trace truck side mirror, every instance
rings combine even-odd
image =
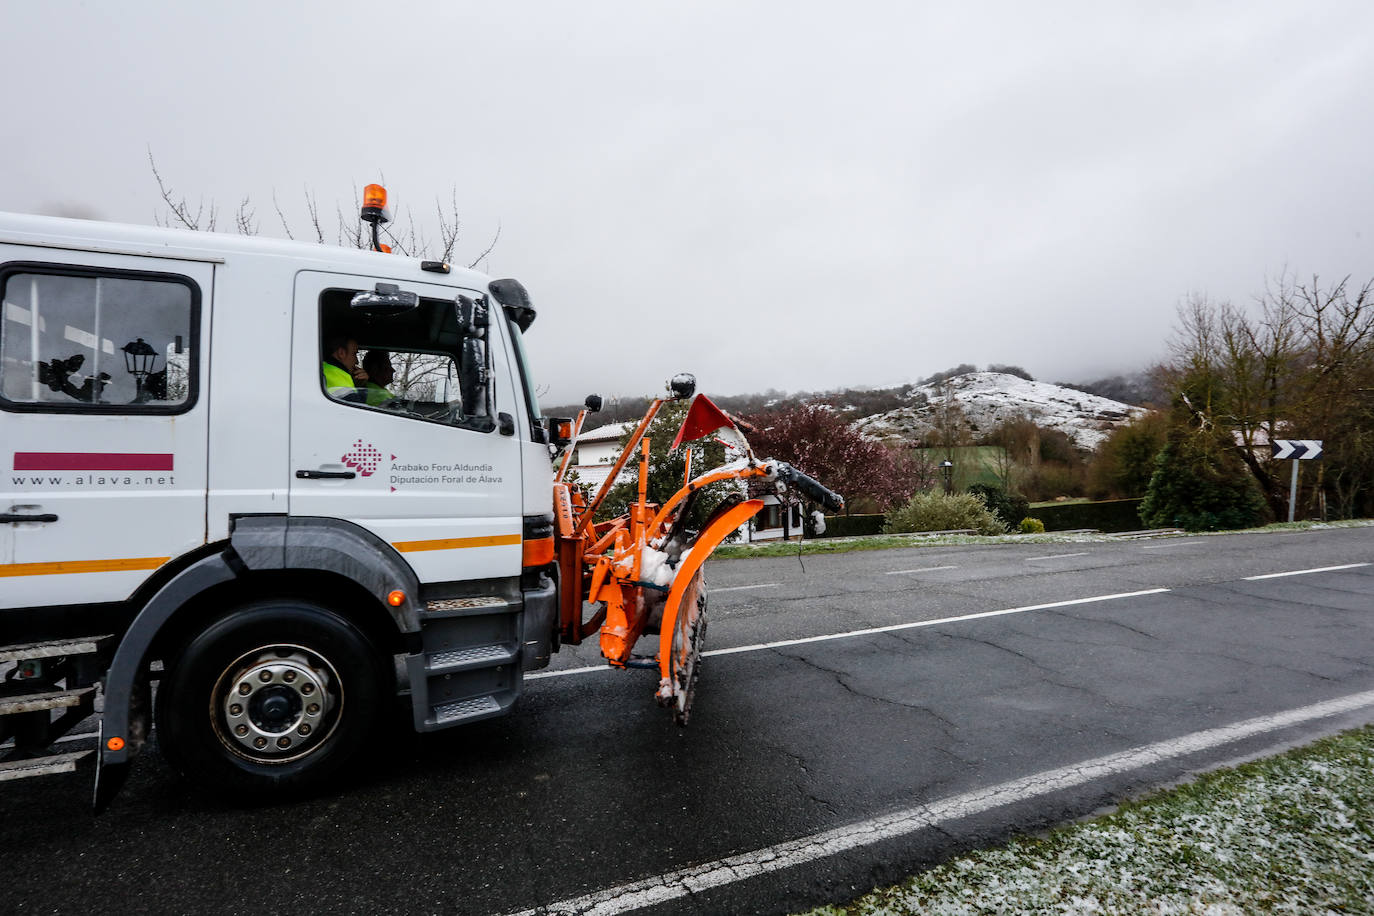
[[[358,291],[350,301],[351,307],[369,315],[382,316],[400,314],[417,308],[420,302],[419,295],[412,291],[401,290],[397,284],[378,282],[373,291]]]
[[[463,414],[470,417],[483,417],[488,415],[486,350],[485,341],[474,337],[467,337],[462,341],[459,371],[459,384]]]
[[[537,315],[526,288],[516,279],[501,279],[490,282],[488,290],[501,306],[507,316],[523,333],[527,332]]]
[[[487,417],[490,410],[487,401],[487,330],[489,323],[488,307],[483,296],[476,299],[460,294],[455,300],[455,315],[459,332],[462,336],[458,377],[463,414],[470,417]]]
[[[455,299],[455,311],[459,332],[466,337],[485,338],[486,330],[489,325],[489,311],[485,299],[480,297],[475,300],[461,294]]]

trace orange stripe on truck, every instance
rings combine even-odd
[[[499,546],[519,545],[522,539],[520,534],[501,535],[395,542],[391,545],[400,552],[409,552]]]
[[[156,569],[169,561],[171,557],[147,557],[139,558],[45,562],[39,563],[0,564],[0,577],[7,577],[129,571]]]

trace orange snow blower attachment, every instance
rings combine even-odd
[[[735,459],[692,478],[690,456],[686,482],[661,506],[648,502],[649,452],[648,430],[665,402],[693,397],[696,379],[685,373],[670,381],[671,397],[653,400],[596,494],[588,501],[565,483],[571,453],[588,411],[584,409],[572,423],[566,452],[554,483],[555,547],[563,589],[560,620],[563,641],[573,645],[598,632],[602,655],[613,668],[653,668],[660,674],[656,700],[672,710],[676,722],[685,725],[689,719],[706,627],[706,594],[702,567],[716,547],[763,508],[763,499],[744,499],[748,481],[772,483],[781,493],[790,487],[833,512],[843,508],[843,498],[781,461],[757,459],[733,421],[705,396],[696,395],[671,448],[718,432]],[[624,515],[598,523],[593,518],[628,462],[638,455],[639,479],[637,498]],[[706,486],[734,481],[737,488],[697,530],[687,524],[695,500]],[[636,657],[633,649],[645,635],[657,635],[657,655]],[[584,602],[593,605],[592,616],[584,620]]]

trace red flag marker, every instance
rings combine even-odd
[[[694,398],[674,441],[669,448],[676,449],[684,442],[695,440],[723,427],[735,429],[735,425],[726,414],[704,395],[698,394]]]

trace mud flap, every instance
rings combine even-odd
[[[661,678],[656,696],[659,703],[672,709],[679,724],[686,724],[693,696],[701,647],[705,631],[705,598],[701,570],[707,559],[726,537],[762,509],[763,501],[755,499],[743,502],[717,517],[690,546],[690,552],[678,568],[664,608],[660,632],[659,663]]]
[[[129,765],[127,759],[116,762],[105,762],[99,751],[104,748],[104,724],[103,719],[99,723],[97,735],[97,751],[92,802],[93,813],[98,815],[104,812],[127,778]]]

